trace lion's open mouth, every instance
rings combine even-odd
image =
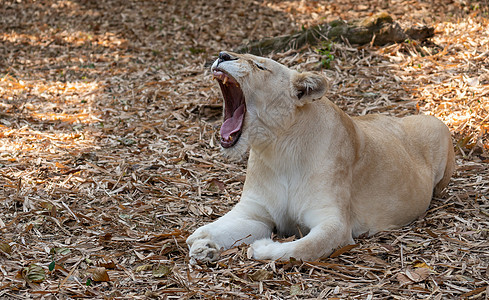
[[[221,146],[224,148],[228,148],[234,146],[239,139],[242,132],[243,124],[246,111],[245,99],[238,82],[232,77],[221,70],[215,69],[213,73],[214,78],[218,81],[223,95],[225,104],[224,107],[224,120],[220,130],[221,140]]]

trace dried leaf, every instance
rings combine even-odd
[[[45,201],[39,203],[40,206],[48,211],[54,210],[53,209],[53,208],[55,209],[53,205],[49,202]]]
[[[110,262],[99,262],[98,265],[99,267],[103,267],[107,269],[114,269],[116,268],[116,264],[112,261],[108,261]]]
[[[97,282],[106,282],[110,281],[110,279],[106,269],[103,267],[99,267],[95,268],[88,271],[91,273],[91,280]]]
[[[0,241],[0,251],[6,254],[11,254],[12,250],[12,249],[9,243],[8,243],[4,241]]]
[[[353,244],[351,245],[347,245],[333,252],[330,256],[330,258],[334,258],[340,256],[340,255],[345,253],[356,247],[358,247],[358,244]]]
[[[430,269],[428,268],[421,267],[414,270],[408,268],[404,273],[398,273],[397,276],[398,281],[403,285],[407,284],[416,283],[423,281],[428,278],[431,273]]]
[[[487,286],[480,287],[473,290],[465,293],[460,296],[461,299],[467,299],[469,297],[483,292],[486,291],[486,293],[489,292],[489,285],[485,285]]]
[[[192,204],[189,206],[189,210],[195,215],[198,216],[202,215],[201,211],[198,208],[198,207]]]
[[[66,255],[71,253],[71,250],[68,248],[51,248],[50,253],[53,254]]]
[[[475,78],[470,78],[467,80],[467,84],[472,87],[474,87],[478,86],[480,82],[479,77],[473,77]]]
[[[375,265],[384,266],[388,265],[388,263],[380,258],[374,256],[368,255],[362,255],[360,256],[363,260],[368,261],[374,264]]]
[[[225,184],[217,179],[214,178],[210,180],[208,184],[208,190],[214,193],[221,192],[225,191]]]
[[[248,247],[246,253],[247,260],[248,259],[252,260],[250,259],[252,259],[254,254],[253,249],[252,247]]]
[[[399,282],[401,286],[402,286],[414,283],[413,282],[413,281],[409,279],[406,275],[402,273],[398,273],[396,276],[396,278]]]
[[[200,216],[204,215],[208,216],[212,214],[213,213],[213,209],[209,206],[205,206],[201,205],[197,206],[193,205],[191,205],[190,204],[189,209],[194,215]]]
[[[433,268],[428,265],[424,262],[420,261],[418,261],[414,263],[414,267],[417,268],[426,268],[432,270]]]
[[[171,273],[172,268],[165,265],[160,265],[158,266],[153,268],[152,273],[154,278],[159,278],[167,276]]]
[[[99,236],[99,241],[102,242],[109,242],[112,238],[112,233],[108,232],[104,234]]]
[[[141,265],[135,268],[135,272],[141,272],[149,270],[152,270],[153,266],[152,264],[144,264],[146,265]]]
[[[290,296],[296,296],[301,294],[302,293],[302,289],[300,284],[293,284],[295,285],[291,285],[289,290],[290,294]]]
[[[268,280],[273,278],[273,272],[265,270],[266,269],[260,269],[256,271],[252,274],[247,276],[252,280],[255,281],[259,281]]]
[[[22,272],[23,276],[26,281],[35,283],[39,283],[45,280],[46,278],[45,270],[40,266],[36,264],[32,264],[27,267],[24,268]]]

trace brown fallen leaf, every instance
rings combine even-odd
[[[91,279],[96,282],[106,282],[110,281],[110,280],[109,276],[105,267],[96,267],[98,268],[91,269],[88,271],[92,274]]]
[[[223,192],[225,189],[225,184],[221,181],[217,179],[213,178],[208,181],[208,185],[207,188],[210,192],[214,193]]]
[[[107,261],[109,262],[99,262],[98,265],[99,267],[103,267],[107,269],[114,269],[116,268],[116,264],[112,261]]]
[[[10,244],[4,241],[0,241],[0,252],[7,253],[5,254],[10,254],[12,252],[12,248],[11,248]]]
[[[414,270],[409,268],[403,273],[399,272],[396,276],[397,280],[399,281],[401,286],[409,284],[421,282],[428,278],[431,273],[431,270],[427,268],[422,267],[415,269]]]
[[[427,268],[418,268],[414,270],[407,269],[406,272],[406,277],[407,275],[409,279],[415,282],[419,282],[423,281],[427,278],[428,278],[431,273],[431,271]]]
[[[259,281],[268,280],[272,278],[273,278],[273,273],[264,269],[260,269],[250,275],[248,275],[249,278],[254,281]]]
[[[489,292],[489,285],[485,285],[487,286],[480,287],[473,290],[465,293],[461,295],[460,299],[466,299],[471,296],[481,293],[483,293],[485,290],[487,295],[487,292]]]
[[[290,295],[292,296],[296,296],[301,294],[302,290],[301,285],[299,284],[295,284],[290,286]]]
[[[104,242],[109,242],[112,238],[112,234],[109,232],[108,232],[104,234],[99,236],[99,241],[103,243]]]
[[[140,272],[144,271],[151,270],[153,266],[152,264],[143,264],[145,265],[141,265],[135,268],[135,272]]]
[[[348,245],[341,248],[333,252],[330,256],[330,258],[334,258],[344,253],[345,253],[358,246],[358,244],[351,244],[353,245]]]
[[[375,265],[384,266],[388,265],[388,263],[382,259],[378,257],[370,255],[364,254],[365,255],[360,255],[360,258],[364,261],[370,262],[371,263]]]
[[[22,271],[22,277],[28,282],[39,283],[45,280],[46,278],[45,270],[40,266],[36,264],[32,264],[27,267],[25,267]]]
[[[399,281],[400,285],[401,286],[402,286],[414,283],[403,273],[399,273],[396,275],[396,279]]]
[[[171,268],[165,265],[161,265],[154,268],[153,269],[152,273],[154,278],[159,278],[167,276],[171,273]]]

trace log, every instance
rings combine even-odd
[[[391,43],[403,42],[408,39],[422,41],[434,36],[434,28],[430,26],[415,26],[404,29],[388,14],[383,12],[364,19],[350,21],[336,20],[328,23],[315,26],[290,35],[268,38],[253,42],[235,49],[235,52],[242,53],[249,53],[257,55],[266,55],[273,52],[280,52],[292,49],[298,49],[308,44],[312,46],[317,45],[324,40],[337,41],[347,40],[351,44],[361,45],[371,43],[375,45],[383,45]]]

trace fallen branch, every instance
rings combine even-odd
[[[292,49],[298,49],[307,44],[312,45],[316,45],[325,40],[339,41],[343,39],[347,40],[351,44],[359,44],[359,45],[371,43],[375,45],[384,45],[390,43],[402,42],[408,39],[423,41],[434,36],[434,28],[430,26],[415,26],[404,29],[388,14],[383,12],[364,19],[350,21],[338,20],[325,24],[318,25],[293,34],[259,40],[240,47],[234,51],[241,53],[249,53],[257,55],[265,55],[274,52],[280,52]]]

